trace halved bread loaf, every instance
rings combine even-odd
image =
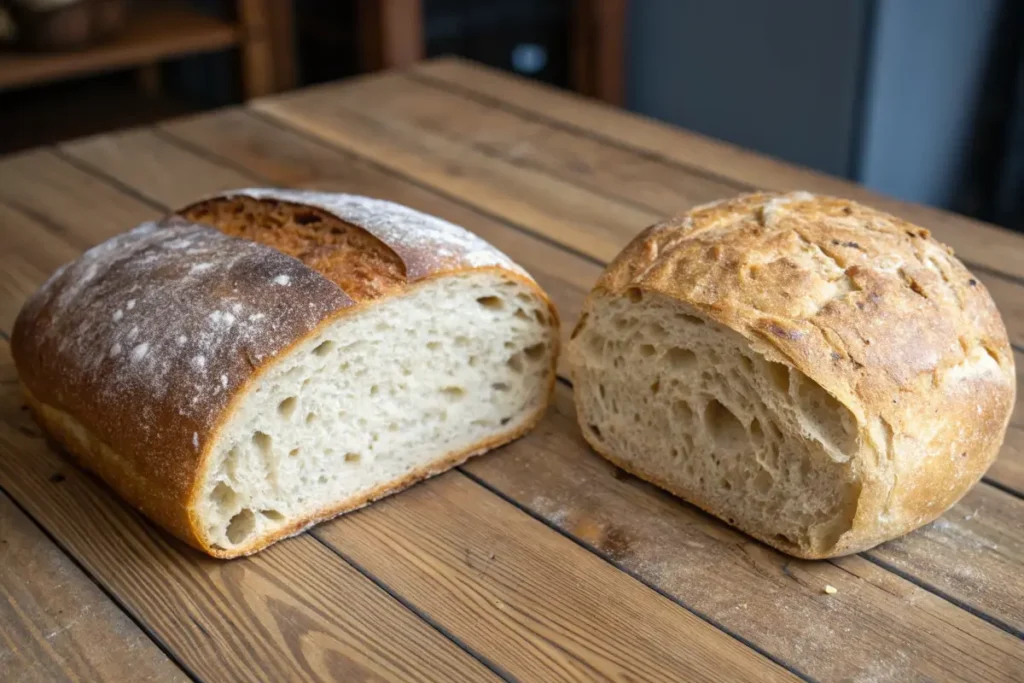
[[[705,206],[644,231],[613,262],[590,295],[568,349],[580,425],[588,442],[610,461],[678,495],[782,551],[816,559],[859,551],[928,523],[954,504],[980,477],[999,451],[1015,398],[1015,371],[1005,328],[986,289],[926,230],[852,202],[794,192],[788,195],[757,194]]]
[[[145,225],[98,246],[61,270],[26,304],[16,324],[11,345],[27,399],[45,428],[132,504],[185,541],[219,558],[250,553],[316,522],[398,490],[525,433],[544,413],[553,387],[558,335],[556,312],[534,281],[499,251],[459,227],[391,203],[359,197],[288,191],[245,190],[199,203],[162,222]]]

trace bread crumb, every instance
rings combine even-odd
[[[829,595],[833,595],[837,593],[838,591],[836,588],[831,585],[826,585],[824,588],[824,592]]]

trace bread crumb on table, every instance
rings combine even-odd
[[[832,595],[836,594],[838,591],[836,588],[831,585],[826,585],[824,588],[824,592],[827,594]]]

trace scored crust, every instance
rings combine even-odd
[[[848,554],[897,536],[935,519],[964,495],[998,454],[1015,398],[1015,369],[1006,329],[989,294],[975,277],[924,229],[854,202],[800,192],[783,195],[760,193],[709,204],[644,230],[609,266],[586,301],[574,339],[599,298],[654,292],[675,300],[742,335],[757,353],[800,370],[854,414],[859,431],[853,471],[862,487],[850,529],[824,554],[810,554],[792,546],[782,547],[768,531],[771,520],[748,532],[790,554],[812,557]],[[582,430],[599,452],[607,449]],[[728,511],[710,510],[713,514],[728,518]]]
[[[359,197],[295,191],[245,190],[203,201],[180,212],[191,220],[174,217],[142,226],[99,245],[59,271],[26,303],[14,325],[12,351],[27,401],[48,431],[66,445],[82,465],[98,473],[125,499],[180,538],[210,554],[224,557],[250,553],[317,521],[368,502],[521,435],[525,429],[500,434],[459,453],[451,453],[402,481],[320,512],[242,548],[222,552],[201,542],[193,505],[204,464],[218,435],[249,383],[293,347],[344,315],[434,278],[473,270],[498,270],[530,287],[548,305],[550,325],[558,327],[558,316],[546,295],[522,269],[485,241],[456,226],[396,204]],[[196,222],[204,211],[249,210],[267,215],[284,206],[306,208],[320,218],[294,254],[278,229],[234,236]],[[542,416],[547,400],[526,423],[530,427]],[[551,361],[548,401],[554,385],[554,365]]]

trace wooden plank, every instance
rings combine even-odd
[[[503,654],[499,664],[514,678],[522,680],[631,680],[654,681],[703,680],[788,680],[795,677],[688,612],[493,495],[481,496],[481,487],[455,471],[350,516],[344,523],[329,523],[314,533],[419,607],[478,652]]]
[[[323,679],[488,680],[490,672],[399,604],[326,547],[308,535],[288,540],[246,560],[225,563],[202,555],[151,527],[142,517],[119,502],[111,492],[58,456],[46,443],[22,406],[7,343],[0,341],[0,486],[54,537],[106,589],[169,648],[198,677],[209,680],[289,680],[316,677]]]
[[[373,87],[374,79],[363,78],[254,102],[251,108],[293,127],[336,144],[353,153],[377,160],[387,160],[384,165],[436,190],[455,196],[478,209],[526,226],[577,250],[607,261],[616,255],[627,238],[652,222],[648,211],[627,206],[553,175],[539,172],[525,164],[515,165],[437,135],[425,135],[423,129],[409,125],[389,109],[373,110],[355,103],[352,93],[354,88]],[[339,120],[345,120],[345,126],[336,125]]]
[[[884,562],[886,567],[892,567],[973,607],[998,620],[1019,637],[1024,639],[1024,591],[1019,590],[1024,554],[1024,499],[987,487],[977,487],[969,492],[955,507],[938,520],[909,536],[894,540],[866,553],[870,557]]]
[[[930,229],[937,238],[953,246],[962,258],[1020,278],[1024,276],[1024,242],[1014,233],[983,222],[929,207],[896,200],[847,181],[793,165],[632,113],[587,100],[570,93],[455,58],[444,58],[414,66],[415,73],[444,83],[448,89],[466,91],[508,110],[524,113],[535,119],[639,151],[701,174],[715,176],[744,188],[759,188],[782,191],[801,189],[851,198],[890,212]]]
[[[183,207],[211,193],[251,185],[250,178],[229,168],[206,162],[183,150],[158,138],[151,129],[136,129],[130,131],[92,137],[60,145],[61,152],[95,174],[107,176],[137,191],[141,187],[147,189],[143,194],[151,204],[158,204],[164,207]],[[131,149],[137,156],[125,157],[125,149]],[[178,171],[187,166],[190,173],[184,174]]]
[[[0,624],[0,680],[31,682],[117,680],[130,670],[135,680],[188,682],[187,676],[53,543],[40,530],[4,493],[0,492]]]
[[[632,652],[649,668],[641,673],[652,681],[657,671],[669,681],[678,678],[712,680],[718,670],[743,678],[788,679],[786,671],[717,629],[589,554],[455,472],[447,480],[428,483],[420,489],[442,491],[434,498],[461,500],[468,510],[479,510],[481,517],[459,517],[454,510],[443,512],[400,504],[377,506],[358,515],[344,517],[314,532],[326,540],[332,532],[348,539],[348,526],[369,520],[376,528],[403,529],[401,520],[416,519],[423,527],[415,530],[415,538],[393,531],[392,542],[409,545],[417,541],[437,550],[451,547],[454,539],[466,539],[475,533],[487,534],[505,553],[507,571],[522,578],[544,567],[547,578],[572,565],[578,568],[572,583],[560,586],[549,580],[524,586],[518,599],[546,605],[547,624],[539,630],[524,625],[498,611],[492,602],[478,603],[462,597],[420,604],[420,597],[437,594],[437,583],[456,572],[463,572],[462,547],[434,563],[434,574],[424,569],[396,574],[388,572],[381,579],[389,586],[409,587],[415,604],[444,629],[513,675],[535,675],[541,679],[573,674],[586,680],[593,671],[628,673],[638,666],[623,659],[622,652]],[[366,538],[354,559],[361,567],[397,567],[392,549]],[[118,137],[117,143],[122,152],[110,160],[147,158],[161,142],[155,137]],[[169,174],[200,178],[206,161],[196,158],[192,168],[162,164]],[[460,584],[473,595],[482,590],[495,592],[496,586],[487,586],[474,574],[467,574]],[[518,550],[523,547],[545,548],[546,566],[529,560]],[[139,193],[147,190],[147,173],[141,172],[125,177]],[[336,550],[352,556],[347,543],[339,542]],[[529,537],[519,537],[513,531],[530,527]],[[507,604],[516,605],[515,595],[502,593]],[[270,551],[286,552],[278,545],[252,559],[261,559]],[[124,168],[114,163],[109,170],[116,177]],[[687,643],[681,646],[675,636],[685,632]],[[610,594],[618,597],[599,600],[595,597]],[[154,193],[167,191],[157,182]],[[637,622],[629,629],[622,626],[632,620]],[[302,538],[287,542],[289,549]]]
[[[176,5],[164,4],[148,11],[134,12],[125,29],[112,40],[82,51],[33,54],[8,52],[0,53],[0,89],[36,84],[101,71],[111,70],[230,47],[238,41],[238,30],[236,26]]]
[[[144,221],[157,217],[163,212],[137,199],[129,197],[95,176],[70,165],[50,150],[33,150],[21,154],[4,157],[0,163],[0,201],[29,215],[37,221],[45,224],[79,248],[87,248]],[[103,211],[94,211],[94,207],[102,207]]]
[[[81,250],[71,245],[64,239],[50,232],[44,224],[10,206],[0,203],[0,223],[4,228],[0,254],[0,331],[9,333],[24,300],[59,266],[76,258]]]
[[[973,639],[955,644],[969,651],[991,637],[1012,650],[1013,639],[989,626],[901,579],[890,580],[881,569],[863,560],[858,561],[864,579],[854,581],[844,572],[823,579],[840,587],[847,602],[843,611],[822,599],[821,584],[799,584],[785,574],[792,560],[764,548],[693,509],[647,487],[627,497],[625,506],[616,502],[626,485],[612,476],[612,468],[591,453],[577,437],[567,392],[560,388],[560,417],[554,413],[531,436],[502,450],[502,455],[472,462],[466,469],[476,475],[485,467],[482,479],[534,512],[584,541],[593,541],[597,526],[567,522],[581,492],[593,492],[592,509],[609,509],[609,519],[632,528],[628,543],[642,557],[627,568],[691,605],[804,672],[825,678],[854,676],[894,641],[900,643],[899,654],[885,661],[896,681],[899,674],[927,668],[932,647],[948,650],[949,622]],[[394,198],[464,224],[491,239],[501,239],[502,224],[431,194],[375,167],[296,135],[232,111],[180,121],[164,128],[207,154],[220,154],[276,184],[322,186]],[[703,543],[698,562],[706,571],[695,570],[669,582],[654,568],[674,562],[694,563],[693,543]],[[547,256],[525,246],[511,253],[530,270],[552,268]],[[1020,652],[1008,655],[1000,649],[984,654],[985,661],[998,661],[997,674],[1005,678],[1019,663]],[[600,547],[616,559],[626,537],[612,530]],[[761,548],[762,564],[775,566],[771,571],[750,567],[750,560],[735,548]],[[575,256],[559,253],[556,266],[572,274]],[[778,624],[778,604],[792,605],[793,620]],[[813,651],[832,642],[828,658],[814,657]],[[844,628],[859,633],[839,648]],[[962,674],[968,676],[978,662],[963,660]],[[690,535],[681,538],[666,531],[678,525]],[[937,664],[952,671],[961,666],[951,659]],[[918,641],[922,633],[933,634],[940,640]],[[903,602],[888,597],[891,590],[904,596]],[[579,289],[594,280],[576,280]],[[430,205],[415,204],[433,196]],[[809,625],[822,624],[820,633]],[[596,471],[600,480],[588,478]]]

